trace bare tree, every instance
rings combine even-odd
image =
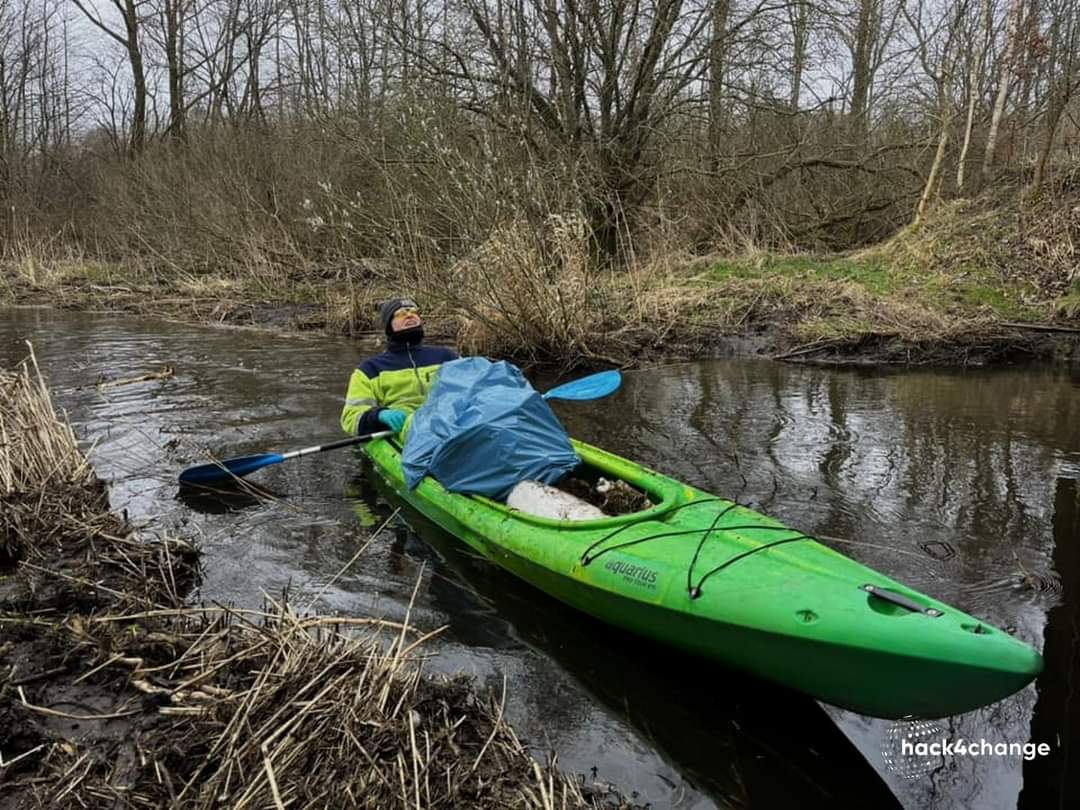
[[[164,48],[167,66],[170,112],[167,132],[171,137],[181,140],[185,137],[186,125],[186,107],[184,99],[184,82],[187,72],[185,65],[185,22],[192,5],[191,0],[161,0],[160,16],[162,28],[164,32]]]
[[[222,125],[235,116],[261,115],[263,48],[281,23],[281,10],[279,0],[212,0],[191,15],[191,31],[185,35],[188,62],[182,74],[189,83],[184,95],[188,109],[198,106],[202,109],[204,122],[213,125]],[[275,61],[280,75],[287,67],[280,56]]]
[[[338,29],[339,45],[342,55],[342,72],[346,81],[345,98],[358,111],[369,112],[375,92],[376,76],[380,50],[384,45],[380,40],[377,17],[364,3],[345,0],[341,4],[342,19]]]
[[[265,83],[263,69],[266,58],[265,50],[277,30],[281,12],[280,4],[274,0],[250,3],[240,28],[245,52],[244,85],[240,98],[239,111],[246,118],[265,123],[267,118],[264,102]]]
[[[1048,83],[1046,112],[1044,118],[1043,141],[1040,147],[1030,188],[1035,191],[1041,188],[1062,116],[1071,101],[1080,91],[1080,4],[1073,0],[1058,0],[1050,4],[1049,14],[1050,24],[1047,36],[1049,43],[1047,62],[1052,72]]]
[[[9,196],[17,168],[25,154],[24,150],[28,128],[26,121],[30,114],[28,107],[28,91],[33,76],[37,69],[41,36],[38,23],[29,15],[30,3],[26,0],[23,10],[12,6],[0,6],[0,195]]]
[[[121,75],[125,70],[126,59],[109,52],[94,55],[94,84],[86,91],[94,110],[92,131],[95,140],[100,139],[107,142],[112,152],[118,156],[129,154],[130,146],[128,139],[131,113],[131,96]]]
[[[930,202],[936,194],[943,171],[954,113],[954,105],[951,93],[962,23],[967,13],[968,0],[961,0],[950,9],[945,11],[940,18],[934,19],[920,1],[911,8],[907,2],[902,3],[902,12],[915,37],[918,56],[924,71],[933,80],[940,127],[937,148],[915,213],[915,223],[924,218]]]
[[[711,9],[709,55],[709,148],[713,171],[717,169],[723,148],[724,134],[729,117],[730,103],[724,96],[724,90],[728,65],[730,0],[712,0]]]
[[[810,0],[795,0],[787,6],[788,20],[792,35],[792,60],[791,83],[789,103],[793,110],[799,109],[802,86],[807,66],[808,51],[814,7]]]
[[[865,127],[865,118],[868,110],[871,86],[875,67],[873,58],[876,40],[881,34],[882,0],[858,0],[856,24],[854,34],[854,46],[852,52],[852,73],[853,81],[850,113],[857,127],[861,129]]]
[[[984,183],[988,180],[992,172],[1001,120],[1004,112],[1006,100],[1014,75],[1017,56],[1019,26],[1024,4],[1023,0],[1010,0],[1004,55],[1000,64],[1000,74],[981,170],[981,176]]]
[[[560,7],[552,0],[520,0],[512,5],[463,0],[462,11],[478,35],[481,50],[469,52],[453,47],[450,60],[424,59],[426,70],[452,85],[466,105],[499,125],[530,137],[534,148],[544,150],[544,143],[578,157],[572,163],[588,173],[579,184],[601,254],[613,257],[628,226],[628,215],[646,196],[654,175],[648,152],[663,123],[691,85],[702,78],[706,56],[697,44],[710,19],[709,7],[688,5],[684,0],[570,0]]]
[[[61,166],[60,154],[69,144],[74,113],[66,69],[69,44],[58,0],[24,0],[0,8],[0,200],[11,200],[17,196],[36,203],[43,202],[52,178]]]
[[[852,127],[857,133],[864,134],[868,127],[879,72],[885,63],[896,36],[900,18],[900,0],[845,0],[839,6],[825,8],[830,22],[830,32],[835,42],[843,44],[847,54],[835,54],[835,69],[842,69],[844,60],[851,62],[844,82],[850,89],[847,111]]]
[[[124,28],[121,33],[108,25],[93,4],[93,0],[71,0],[91,23],[125,48],[132,75],[134,98],[129,145],[132,152],[137,154],[143,150],[145,141],[147,118],[147,84],[140,39],[141,17],[141,9],[147,0],[110,0],[120,13]]]
[[[991,47],[993,36],[993,16],[994,4],[993,0],[982,0],[981,14],[976,19],[972,27],[971,40],[975,46],[966,51],[969,68],[967,95],[967,108],[960,154],[957,162],[956,187],[958,194],[964,191],[967,158],[972,138],[976,106],[984,87],[982,79],[987,55]]]

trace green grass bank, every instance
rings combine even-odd
[[[524,364],[628,365],[752,350],[792,361],[962,364],[1074,355],[1080,329],[1080,188],[1046,199],[1030,199],[1013,192],[939,204],[921,223],[907,227],[884,242],[856,252],[828,255],[784,255],[748,248],[737,256],[695,256],[673,248],[616,269],[596,269],[583,221],[553,215],[541,226],[512,225],[495,229],[481,245],[453,262],[409,264],[359,259],[349,269],[269,264],[243,271],[197,271],[142,255],[104,263],[82,255],[59,256],[29,249],[5,261],[0,279],[0,304],[43,304],[81,310],[108,310],[202,322],[377,336],[373,304],[391,293],[406,292],[422,300],[433,337],[457,343],[463,351],[508,357]]]

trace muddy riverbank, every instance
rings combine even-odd
[[[1071,322],[1013,321],[988,316],[945,333],[930,330],[920,334],[918,322],[902,328],[834,331],[809,322],[797,313],[777,311],[729,323],[704,313],[682,321],[675,316],[629,327],[625,324],[598,325],[589,346],[559,358],[510,348],[507,356],[525,366],[593,367],[614,365],[628,369],[663,362],[759,355],[787,362],[845,366],[984,366],[1038,361],[1075,362],[1080,356],[1080,327]],[[142,283],[137,279],[118,284],[94,284],[79,279],[77,272],[74,277],[61,276],[45,287],[12,277],[7,288],[7,301],[14,306],[43,306],[83,312],[112,312],[135,316],[151,316],[185,323],[269,330],[280,334],[314,333],[351,336],[377,349],[383,338],[366,306],[354,313],[334,302],[348,301],[348,290],[324,290],[321,303],[284,297],[260,299],[245,291],[234,297],[163,295],[158,282]],[[426,328],[431,341],[484,351],[486,346],[469,337],[469,321],[434,303]],[[751,310],[761,299],[755,290],[742,290],[739,295]],[[296,290],[296,297],[304,299],[309,291]],[[378,293],[370,301],[382,300]]]
[[[389,296],[405,293],[416,297],[424,307],[429,337],[469,353],[508,358],[528,367],[636,366],[679,360],[761,355],[792,362],[841,365],[972,366],[1076,359],[1080,354],[1080,282],[1074,253],[1080,197],[1041,203],[1033,209],[1005,194],[938,205],[927,218],[866,249],[842,254],[784,255],[750,249],[738,256],[661,253],[613,270],[594,267],[585,233],[559,231],[560,241],[539,244],[523,229],[499,228],[471,251],[444,266],[422,267],[386,260],[356,258],[347,268],[285,265],[239,271],[226,266],[189,268],[148,256],[100,259],[28,254],[0,260],[0,303],[161,317],[190,323],[263,328],[285,333],[321,333],[381,341],[374,305]]]
[[[340,807],[632,807],[608,786],[598,787],[534,760],[503,718],[502,698],[478,690],[468,678],[427,677],[422,671],[423,643],[440,629],[422,632],[405,621],[319,616],[268,595],[262,610],[194,607],[185,604],[199,577],[199,553],[190,543],[139,529],[110,510],[107,491],[79,450],[73,430],[55,412],[33,359],[11,372],[0,372],[0,705],[0,808],[86,807],[118,802],[128,807],[212,807],[242,803],[282,807],[296,803]]]

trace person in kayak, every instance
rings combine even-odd
[[[387,338],[387,350],[365,360],[352,372],[340,421],[343,430],[350,435],[362,435],[388,429],[401,433],[409,418],[422,404],[430,391],[434,376],[442,363],[457,359],[458,355],[448,348],[423,345],[423,322],[416,302],[408,298],[393,298],[379,305],[379,317]]]

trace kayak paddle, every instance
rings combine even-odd
[[[179,477],[180,484],[194,486],[215,484],[245,476],[262,468],[301,456],[358,444],[370,440],[395,435],[389,430],[348,438],[327,444],[309,447],[284,453],[270,453],[248,456],[192,467],[182,472]],[[590,375],[561,385],[543,394],[544,399],[584,401],[605,397],[617,390],[621,384],[621,373],[615,369]]]
[[[309,447],[284,453],[270,453],[248,456],[192,467],[181,473],[179,480],[182,485],[209,485],[244,476],[264,467],[279,463],[289,459],[317,452],[321,452],[361,443],[369,440],[393,435],[394,431],[388,430],[352,437],[327,444]]]
[[[613,393],[620,387],[622,379],[619,370],[610,370],[593,374],[561,385],[543,394],[544,400],[555,399],[581,401],[603,398]]]

